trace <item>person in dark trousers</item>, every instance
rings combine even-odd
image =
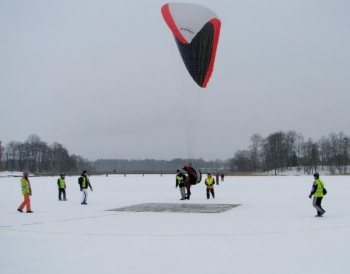
[[[309,196],[310,200],[314,195],[313,200],[313,205],[317,211],[317,215],[314,217],[322,217],[325,213],[326,211],[322,208],[321,204],[323,199],[324,194],[323,189],[324,191],[324,184],[322,180],[320,180],[319,175],[319,173],[315,173],[313,174],[314,178],[314,182],[313,183],[311,192]]]
[[[93,189],[90,183],[90,181],[87,175],[87,171],[84,170],[81,176],[78,180],[80,187],[80,191],[82,191],[82,199],[81,204],[83,205],[87,205],[88,191],[88,189],[89,187],[92,192],[93,190]]]
[[[176,181],[176,188],[179,187],[181,195],[181,199],[179,200],[186,200],[185,186],[186,182],[186,175],[185,175],[179,170],[177,170]]]
[[[207,199],[210,199],[210,192],[212,196],[214,198],[215,198],[215,194],[214,190],[215,180],[211,175],[209,172],[207,175],[206,181],[205,179],[206,190]]]
[[[31,208],[30,196],[32,196],[32,191],[31,186],[29,180],[29,173],[24,171],[23,176],[20,182],[21,184],[22,195],[24,196],[24,200],[21,204],[17,210],[17,211],[22,212],[23,212],[24,207],[26,207],[26,212],[29,213],[33,213],[33,210],[32,212]]]
[[[65,174],[63,173],[61,173],[60,176],[57,181],[58,189],[58,198],[61,202],[62,200],[62,193],[63,195],[63,201],[67,201],[66,196],[66,189]]]
[[[216,173],[216,184],[219,185],[219,173]]]
[[[223,183],[225,175],[222,173],[221,176],[221,180]]]
[[[187,194],[186,199],[190,200],[191,192],[190,190],[191,186],[191,185],[195,185],[197,182],[197,175],[195,171],[191,166],[184,165],[183,164],[182,169],[185,170],[188,174],[186,181],[186,186]]]

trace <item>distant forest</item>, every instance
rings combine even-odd
[[[258,133],[251,136],[249,149],[236,151],[232,159],[229,160],[229,171],[250,172],[272,171],[275,175],[279,171],[283,171],[291,167],[295,167],[302,172],[307,173],[311,173],[321,169],[327,169],[331,173],[347,173],[350,165],[350,138],[342,132],[338,133],[330,133],[328,137],[322,136],[318,141],[314,141],[310,138],[305,140],[302,134],[294,131],[283,132],[283,130],[272,134],[263,139]]]
[[[30,135],[25,142],[18,142],[12,141],[2,147],[1,156],[0,170],[15,171],[28,171],[37,174],[58,174],[62,172],[69,174],[80,174],[83,170],[87,170],[91,173],[98,172],[118,173],[131,172],[175,172],[184,164],[188,163],[188,160],[176,159],[170,161],[145,159],[147,160],[130,160],[116,159],[98,160],[94,162],[74,154],[70,155],[69,151],[61,144],[56,142],[50,145],[40,139],[39,135]],[[201,159],[191,161],[196,165],[205,169],[218,170],[223,168],[224,162],[220,160],[206,162]]]
[[[30,135],[25,142],[20,142],[12,141],[2,147],[1,156],[1,163],[2,169],[9,171],[28,171],[32,173],[55,173],[55,174],[63,172],[72,173],[79,173],[83,170],[93,170],[94,166],[92,162],[80,156],[74,154],[70,155],[67,149],[63,145],[56,142],[50,145],[40,139],[39,135]]]
[[[271,134],[265,138],[257,134],[251,135],[249,149],[236,151],[231,159],[223,160],[214,160],[206,161],[202,159],[191,160],[193,164],[206,172],[271,172],[275,174],[295,166],[300,172],[311,173],[321,169],[326,169],[331,173],[347,173],[350,165],[350,137],[341,132],[337,133],[330,133],[327,137],[323,136],[316,142],[310,138],[305,140],[302,134],[294,131],[284,132],[280,131]],[[141,160],[111,159],[100,159],[96,161],[90,161],[74,154],[70,155],[68,151],[63,145],[56,142],[50,145],[43,141],[36,135],[30,135],[24,143],[12,141],[2,147],[1,156],[1,168],[10,171],[29,171],[33,173],[58,173],[62,172],[76,174],[85,169],[94,172],[122,173],[127,172],[174,172],[184,164],[189,163],[187,159],[160,160],[149,159]]]
[[[94,162],[94,165],[97,171],[107,171],[116,173],[129,172],[138,172],[142,173],[153,172],[162,173],[160,172],[169,173],[175,173],[177,169],[181,169],[184,164],[188,164],[188,159],[174,159],[169,161],[165,160],[156,160],[152,159],[138,160],[109,159],[101,159]],[[221,160],[210,161],[206,161],[202,159],[196,159],[192,160],[192,165],[199,167],[204,171],[209,172],[216,172],[225,170],[225,162]]]

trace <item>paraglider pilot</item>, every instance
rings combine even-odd
[[[186,181],[186,186],[187,194],[186,199],[190,200],[191,190],[190,192],[191,185],[195,185],[197,182],[197,175],[195,171],[191,166],[184,165],[183,164],[182,169],[185,170],[188,174]]]

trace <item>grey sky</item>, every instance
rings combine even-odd
[[[171,34],[162,17],[160,7],[167,2],[155,0],[137,0],[25,1],[1,0],[0,5],[0,139],[5,144],[11,141],[24,141],[31,134],[36,134],[50,144],[56,141],[64,145],[70,152],[92,160],[100,158],[153,159],[187,158],[183,137],[184,133],[178,107],[181,103],[178,95],[174,90],[174,66],[171,60]],[[200,1],[194,0],[190,3],[201,4],[213,10],[221,18],[222,26],[214,71],[207,88],[202,90],[200,122],[195,157],[207,159],[228,159],[236,150],[248,148],[250,135],[258,133],[265,137],[269,134],[281,130],[295,130],[315,140],[332,132],[350,133],[348,122],[350,113],[350,1],[346,0],[298,0],[288,1],[278,0]]]

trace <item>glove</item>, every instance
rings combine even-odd
[[[311,199],[311,195],[307,196]]]
[[[91,187],[90,186],[90,191],[93,192],[93,188]]]
[[[82,191],[82,188],[80,188],[80,191]]]

